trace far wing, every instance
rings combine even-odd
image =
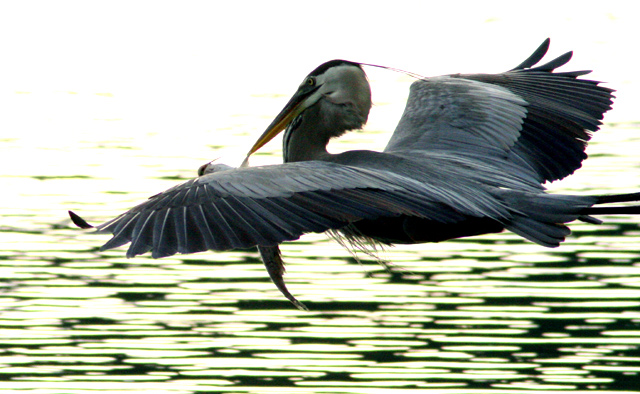
[[[114,234],[101,250],[114,248],[132,242],[126,254],[129,258],[152,250],[153,257],[162,257],[180,253],[192,253],[208,250],[224,250],[257,246],[273,246],[288,240],[294,240],[308,232],[323,232],[329,229],[338,229],[352,222],[386,216],[408,215],[429,218],[446,223],[459,220],[466,214],[498,214],[478,204],[471,204],[446,190],[437,190],[433,187],[394,173],[316,161],[271,166],[242,168],[217,172],[187,181],[155,196],[114,219],[98,226],[98,231]],[[457,197],[459,212],[446,207],[455,204]]]
[[[489,150],[502,155],[513,146],[520,136],[520,131],[527,112],[527,102],[502,87],[472,80],[448,76],[441,76],[417,81],[412,84],[404,113],[385,150],[387,153],[408,150],[443,150],[471,153]]]
[[[518,167],[539,182],[561,179],[575,171],[587,156],[584,151],[591,132],[598,130],[604,113],[611,108],[613,90],[598,86],[599,82],[577,78],[590,72],[584,71],[555,73],[555,69],[567,63],[571,57],[571,51],[543,65],[532,68],[548,50],[550,40],[546,40],[529,58],[512,70],[499,74],[486,74],[452,75],[416,81],[412,86],[405,111],[385,151],[394,152],[413,150],[436,150],[488,159],[498,158]]]

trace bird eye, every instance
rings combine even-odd
[[[314,86],[316,83],[316,81],[314,77],[309,77],[305,82],[306,85],[309,86]]]

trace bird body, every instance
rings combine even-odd
[[[600,208],[596,205],[640,200],[640,193],[612,196],[584,196],[548,194],[542,184],[564,178],[581,166],[587,141],[599,127],[604,113],[611,108],[613,90],[579,77],[589,72],[553,72],[570,60],[571,52],[535,68],[548,49],[548,39],[524,63],[502,74],[460,74],[416,80],[411,87],[405,110],[384,152],[360,150],[331,154],[325,149],[330,139],[365,125],[371,106],[371,91],[361,64],[340,59],[324,63],[309,74],[287,104],[248,153],[247,158],[284,129],[282,165],[248,167],[247,159],[240,168],[202,166],[198,177],[154,196],[129,211],[96,228],[114,235],[101,249],[115,248],[130,242],[128,258],[151,251],[153,257],[258,246],[272,279],[293,303],[281,280],[284,267],[277,247],[281,242],[294,240],[309,232],[339,231],[349,239],[378,241],[385,244],[437,242],[449,239],[508,230],[542,246],[557,247],[570,232],[566,224],[576,220],[599,224],[591,215],[601,213],[638,214],[639,207]],[[74,221],[81,226],[87,223],[75,215]]]

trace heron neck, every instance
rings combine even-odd
[[[326,123],[315,121],[320,117],[316,114],[317,106],[306,111],[306,113],[297,117],[286,129],[283,138],[283,156],[284,162],[291,162],[317,160],[321,160],[329,155],[326,148],[329,142],[330,138],[336,134],[333,130],[328,129]]]
[[[329,141],[325,134],[304,130],[297,128],[288,127],[283,138],[283,156],[284,162],[295,162],[302,161],[321,160],[329,156],[326,147]]]
[[[288,125],[285,131],[283,142],[283,154],[285,162],[320,160],[325,160],[333,156],[327,152],[327,146],[331,138],[339,137],[349,130],[361,128],[366,122],[370,106],[365,111],[359,110],[353,105],[331,103],[329,100],[320,100],[319,102],[306,109]]]

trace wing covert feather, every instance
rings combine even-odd
[[[480,147],[497,148],[504,152],[514,145],[520,134],[521,125],[526,115],[526,101],[501,87],[481,82],[446,76],[415,81],[411,86],[407,105],[400,121],[385,150],[387,152],[423,149],[438,149],[460,151],[472,151]]]
[[[556,68],[564,65],[571,59],[572,53],[568,52],[538,67],[533,67],[544,57],[549,46],[548,38],[532,55],[514,69],[500,74],[460,74],[417,80],[412,86],[404,113],[385,151],[398,152],[413,150],[436,151],[440,150],[473,157],[483,160],[493,156],[519,168],[522,176],[540,183],[561,179],[573,173],[587,156],[585,150],[592,133],[599,129],[604,113],[610,110],[614,98],[612,89],[599,86],[600,82],[578,78],[591,71],[554,72]]]
[[[313,161],[272,166],[242,168],[209,174],[187,181],[153,197],[114,219],[96,227],[99,232],[114,234],[101,250],[114,248],[131,242],[126,256],[131,257],[151,250],[153,257],[163,257],[178,253],[191,253],[209,250],[224,250],[257,246],[274,246],[284,241],[295,240],[305,233],[338,229],[358,220],[405,215],[430,218],[448,222],[458,220],[466,214],[473,215],[486,214],[500,217],[502,207],[494,205],[492,198],[478,199],[470,204],[463,193],[454,193],[442,184],[429,185],[411,178],[388,171],[362,168],[327,162]],[[457,210],[450,207],[455,204],[457,198]]]

